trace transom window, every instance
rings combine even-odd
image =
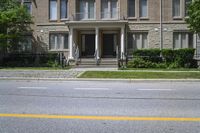
[[[51,33],[50,36],[50,40],[49,44],[50,42],[49,49],[52,50],[59,50],[68,49],[68,34],[62,33]]]

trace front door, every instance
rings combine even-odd
[[[85,57],[94,57],[95,49],[95,35],[93,34],[86,34],[82,35],[82,56]]]
[[[114,57],[115,55],[114,46],[115,48],[115,42],[116,44],[115,39],[115,34],[103,34],[103,57]]]

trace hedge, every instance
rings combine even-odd
[[[157,49],[142,49],[134,51],[133,54],[134,59],[128,63],[127,67],[140,68],[179,68],[181,67],[192,68],[190,67],[195,68],[197,67],[197,62],[193,58],[195,50],[196,49],[187,48],[183,48],[185,49],[179,49],[175,50],[169,49],[165,49],[161,50]]]

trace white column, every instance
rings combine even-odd
[[[96,57],[97,55],[97,59],[99,59],[99,28],[97,26],[95,29],[95,52],[97,52],[96,55],[97,53]]]
[[[70,28],[69,37],[69,59],[73,59],[73,28]]]
[[[121,53],[121,59],[124,58],[125,51],[124,38],[125,38],[124,35],[125,37],[124,33],[125,35],[124,31],[125,33],[124,28],[126,27],[121,27],[121,51],[120,49]]]

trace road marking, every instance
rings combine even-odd
[[[172,89],[136,89],[139,91],[172,91]]]
[[[47,89],[47,87],[16,87],[19,89]]]
[[[79,116],[61,115],[56,115],[38,114],[0,114],[0,117],[9,117],[16,118],[31,118],[54,119],[71,119],[88,120],[103,120],[120,121],[177,121],[200,122],[200,118],[190,118],[172,117],[137,117],[115,116]]]
[[[74,90],[111,90],[108,88],[74,88]]]

